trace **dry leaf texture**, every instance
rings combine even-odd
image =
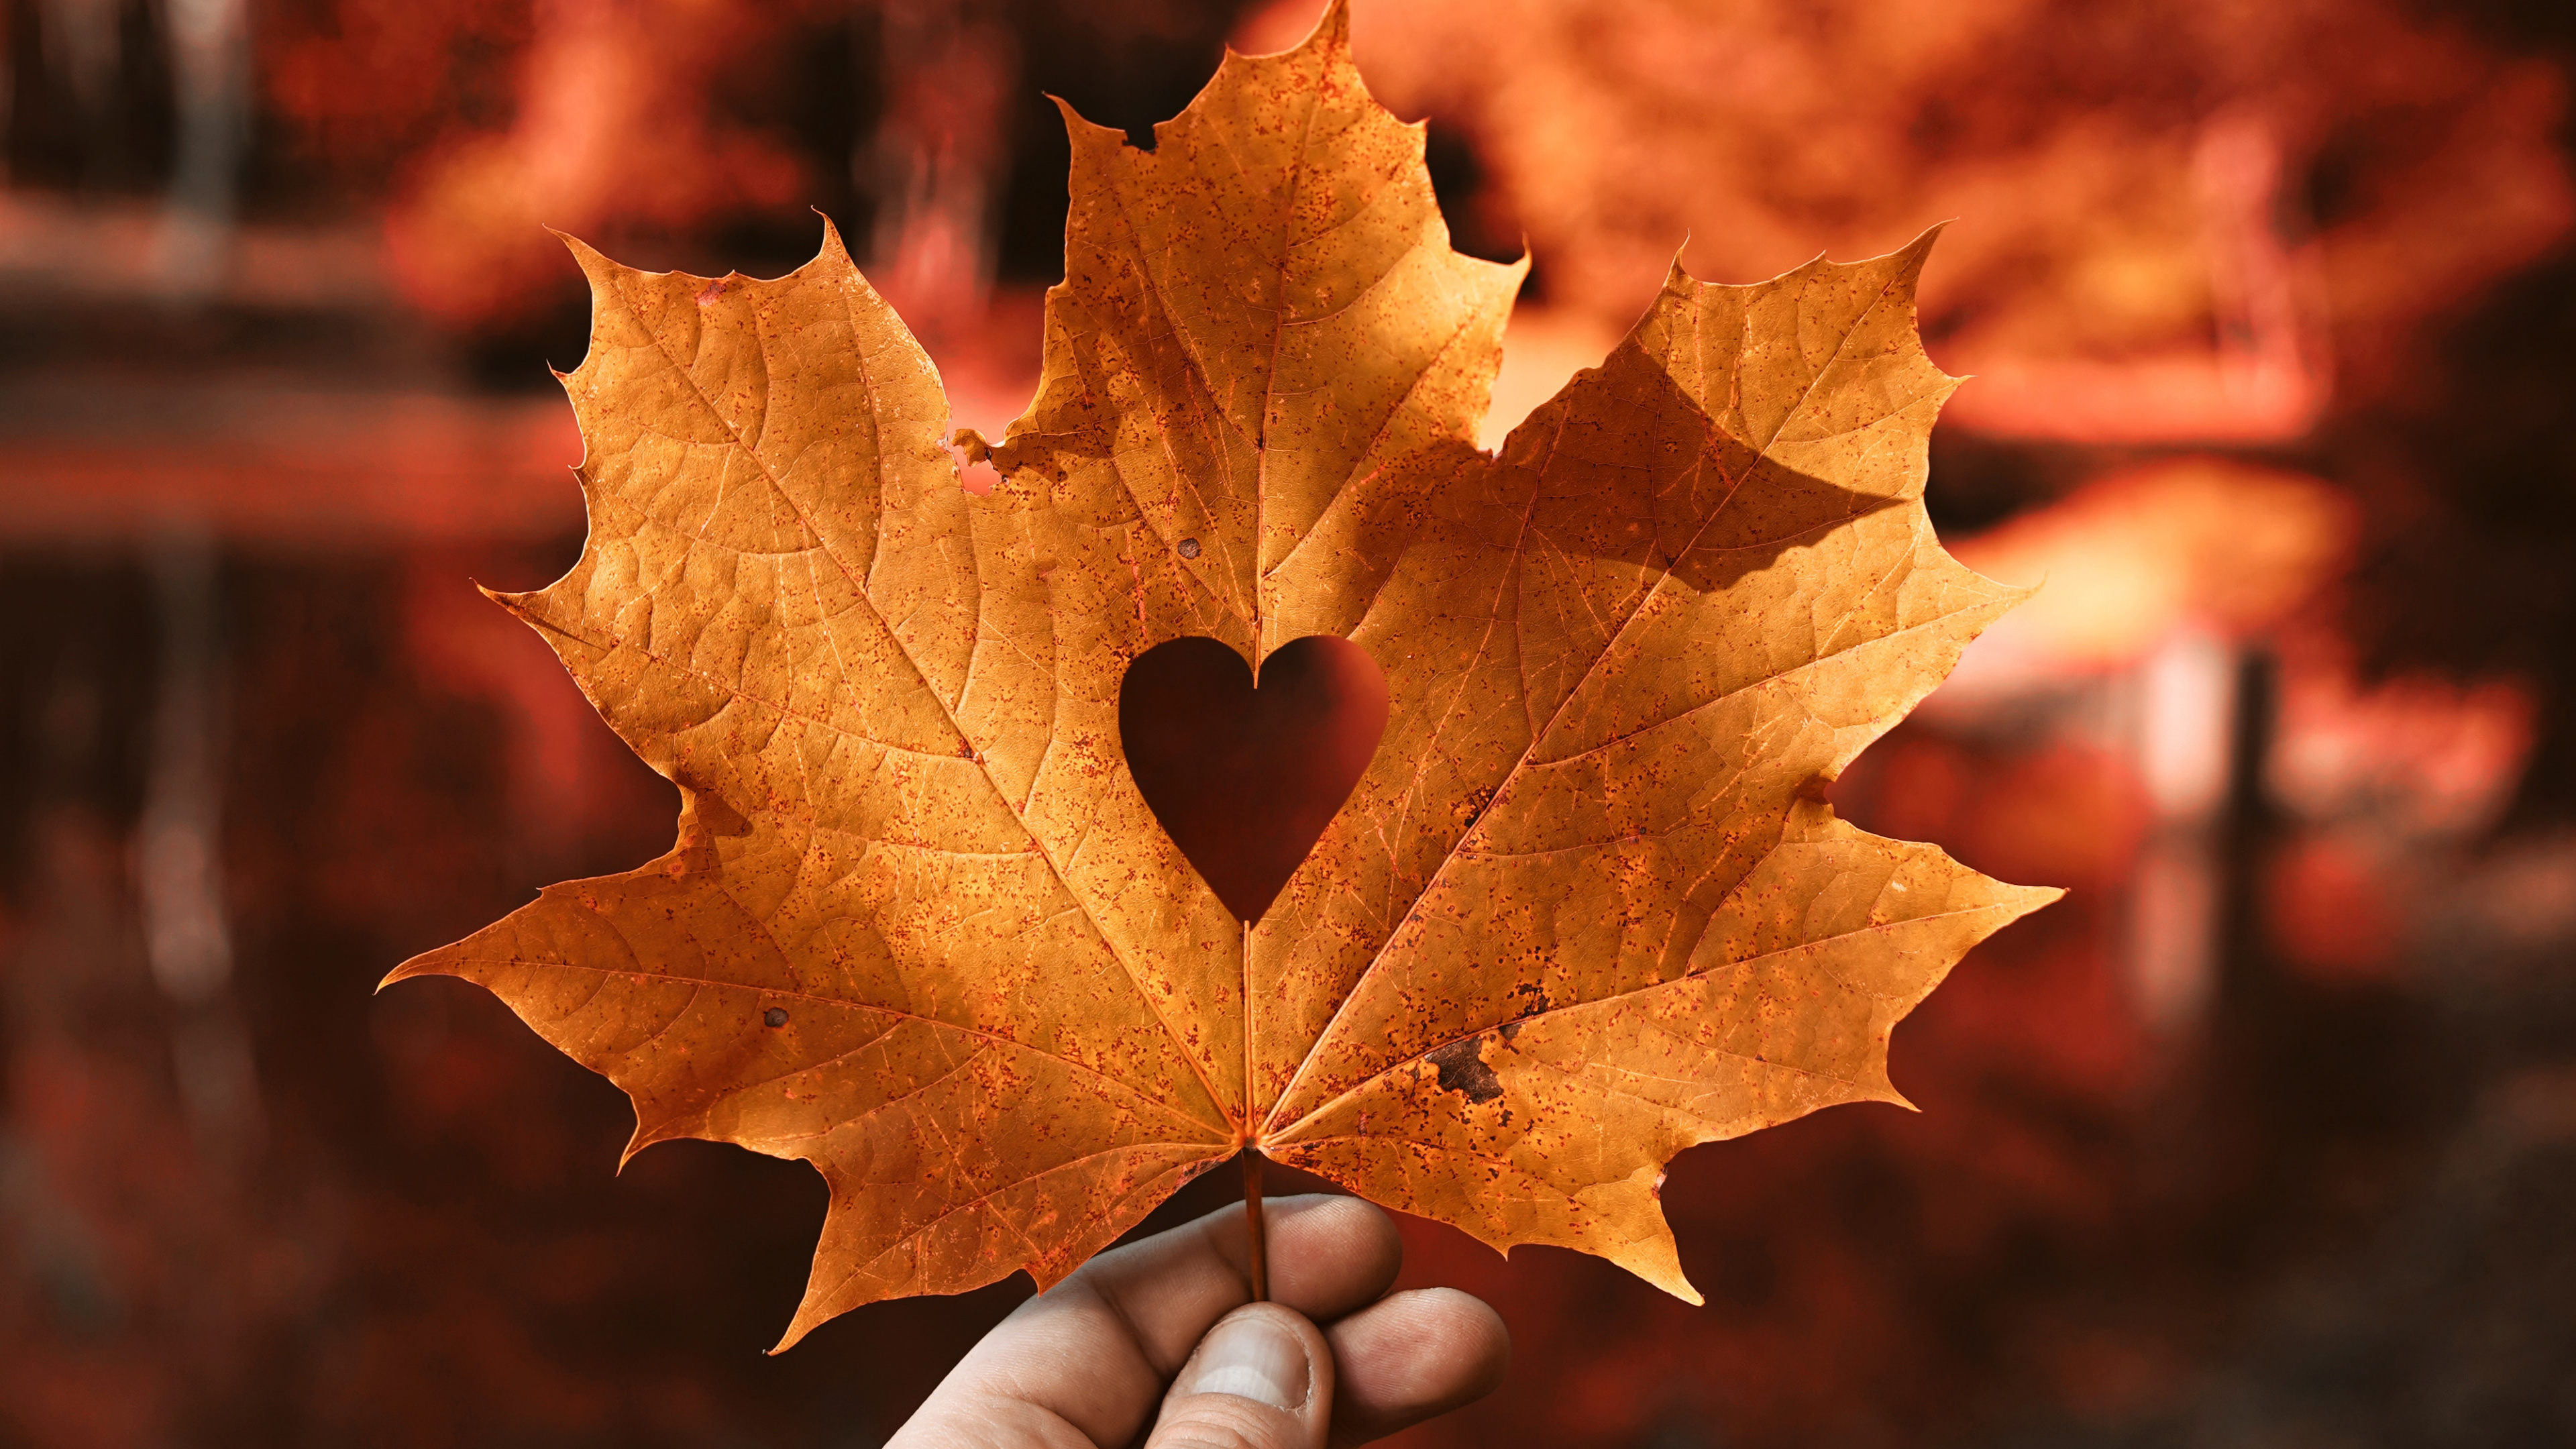
[[[1051,1285],[1193,1176],[1245,1145],[1496,1245],[1547,1242],[1600,1254],[1693,1302],[1655,1193],[1674,1153],[1845,1101],[1899,1101],[1884,1067],[1890,1030],[1974,942],[2050,898],[1836,821],[1820,789],[1946,675],[1967,642],[2020,596],[1959,566],[1937,544],[1920,503],[1929,428],[1952,385],[1918,344],[1912,292],[1931,238],[1862,264],[1815,263],[1758,286],[1706,286],[1676,271],[1632,336],[1486,456],[1471,445],[1522,269],[1453,254],[1422,163],[1422,137],[1366,94],[1338,5],[1304,47],[1272,58],[1234,57],[1149,153],[1068,113],[1074,153],[1066,280],[1050,294],[1042,390],[1002,444],[963,440],[1005,474],[989,499],[962,492],[934,367],[839,245],[778,281],[637,273],[575,244],[596,296],[590,354],[566,380],[587,442],[588,547],[553,586],[498,599],[544,633],[604,717],[684,798],[675,849],[634,873],[558,885],[506,920],[396,971],[469,977],[635,1100],[640,1147],[688,1135],[815,1163],[831,1201],[808,1292],[785,1339],[872,1299],[973,1288],[1021,1269]],[[1127,661],[1169,638],[1213,636],[1252,659],[1311,633],[1348,636],[1387,676],[1388,732],[1357,789],[1273,907],[1249,928],[1228,913],[1155,823],[1122,760],[1116,705]]]

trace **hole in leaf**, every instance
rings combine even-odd
[[[1119,715],[1123,749],[1139,790],[1168,835],[1228,909],[1243,922],[1258,920],[1296,871],[1359,781],[1376,750],[1386,722],[1388,698],[1383,674],[1364,648],[1337,636],[1309,636],[1280,647],[1265,660],[1258,683],[1243,656],[1215,638],[1187,637],[1160,644],[1132,661],[1121,684]]]

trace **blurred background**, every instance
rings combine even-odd
[[[2070,896],[1974,953],[1897,1037],[1894,1077],[1924,1112],[1848,1107],[1679,1159],[1663,1198],[1709,1306],[1692,1310],[1593,1259],[1526,1249],[1508,1264],[1446,1229],[1408,1222],[1409,1279],[1482,1293],[1511,1321],[1519,1359],[1500,1395],[1405,1442],[1630,1446],[2477,1446],[2576,1442],[2576,222],[2567,6],[2394,0],[1355,0],[1359,59],[1383,99],[1416,118],[1460,248],[1536,261],[1510,333],[1490,440],[1621,335],[1674,253],[1709,281],[1882,252],[1949,218],[1922,294],[1932,356],[1968,383],[1935,436],[1930,509],[1956,553],[2000,579],[2050,582],[1835,788],[1851,818]],[[0,0],[0,1445],[876,1445],[1026,1284],[859,1310],[773,1360],[824,1206],[810,1169],[704,1143],[658,1146],[616,1176],[624,1101],[459,982],[373,983],[563,877],[629,868],[669,844],[676,799],[601,726],[540,642],[472,591],[543,583],[579,551],[576,431],[548,371],[582,355],[586,295],[550,224],[638,265],[775,274],[811,256],[827,213],[941,363],[961,423],[997,433],[1034,390],[1041,290],[1058,276],[1067,150],[1046,92],[1146,143],[1236,46],[1281,49],[1313,21],[1312,0]],[[1216,1174],[1154,1225],[1231,1196]]]

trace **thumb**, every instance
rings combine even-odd
[[[1175,1378],[1145,1449],[1323,1449],[1334,1396],[1334,1358],[1321,1332],[1307,1318],[1274,1303],[1254,1303],[1235,1309],[1211,1328]]]

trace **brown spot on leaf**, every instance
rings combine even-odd
[[[1460,1092],[1473,1104],[1484,1104],[1498,1098],[1504,1093],[1498,1075],[1481,1059],[1479,1038],[1466,1038],[1427,1053],[1426,1058],[1436,1069],[1441,1090]]]

